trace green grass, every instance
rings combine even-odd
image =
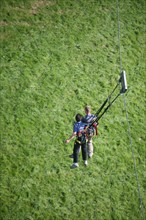
[[[89,162],[89,166],[85,169],[80,156],[79,169],[71,170],[72,160],[67,156],[72,153],[73,141],[67,146],[64,142],[71,133],[74,117],[77,112],[84,114],[83,108],[85,104],[91,105],[94,114],[110,93],[116,84],[120,74],[120,66],[118,42],[118,35],[117,8],[116,1],[90,1],[84,0],[76,1],[34,1],[24,1],[2,0],[0,17],[1,43],[1,121],[0,125],[1,139],[1,219],[6,220],[66,220],[71,219],[90,220],[135,220],[144,219],[146,202],[145,190],[146,184],[145,158],[146,154],[145,145],[145,58],[146,53],[145,46],[145,12],[146,6],[144,0],[128,0],[120,2],[120,35],[122,66],[127,74],[128,90],[125,96],[132,143],[132,149],[128,135],[128,126],[122,95],[99,122],[99,136],[94,138],[94,157]],[[137,182],[135,174],[132,150],[134,153],[143,208],[140,206]]]

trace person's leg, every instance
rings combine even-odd
[[[82,153],[82,158],[84,162],[84,163],[87,167],[87,145],[88,144],[84,143],[81,145]]]
[[[71,167],[72,168],[74,168],[78,167],[78,159],[80,144],[76,142],[74,143],[73,156],[73,163]]]
[[[93,149],[92,137],[88,137],[87,145],[87,149],[89,158],[91,158],[93,155],[93,151],[94,147]]]
[[[73,155],[73,161],[74,163],[78,163],[78,158],[79,150],[80,146],[79,143],[75,142],[74,144]]]
[[[74,158],[73,154],[74,155],[73,153],[69,155],[70,158]],[[81,150],[81,147],[79,147],[78,152],[79,154]],[[74,150],[74,149],[73,148],[73,150]]]

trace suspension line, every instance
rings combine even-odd
[[[141,216],[143,220],[145,220],[144,209],[143,201],[142,198],[141,194],[140,187],[139,179],[137,169],[135,156],[133,146],[131,133],[130,124],[128,118],[128,114],[126,100],[124,93],[125,92],[120,92],[123,93],[123,99],[124,107],[126,114],[126,120],[128,125],[128,129],[127,133],[129,140],[131,150],[132,154],[133,164],[134,168],[134,172],[136,179],[138,191],[139,200],[141,212]],[[120,34],[121,30],[120,25],[120,7],[119,0],[117,0],[117,12],[118,28],[118,44],[119,54],[119,58],[120,72],[124,71],[122,69],[122,62],[121,49],[121,45],[120,41],[121,43]],[[127,89],[127,84],[126,86],[126,91]]]

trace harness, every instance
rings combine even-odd
[[[89,137],[93,137],[94,135],[98,135],[97,124],[98,123],[94,123],[92,126],[88,126],[86,125],[83,131],[81,131],[77,132],[77,137],[75,141],[76,142],[80,144],[86,143],[86,142]]]
[[[87,128],[86,133],[87,137],[91,137],[95,135],[98,135],[97,124],[98,123],[95,123],[91,126],[86,126]]]
[[[97,116],[96,116],[92,114],[88,114],[82,119],[83,123],[87,124],[86,125],[84,129],[86,133],[87,138],[92,138],[93,136],[98,134],[97,127],[97,122],[94,120],[97,119]]]
[[[87,140],[86,135],[86,133],[84,129],[83,131],[81,131],[77,132],[77,139],[74,141],[80,144],[86,143],[86,138]]]

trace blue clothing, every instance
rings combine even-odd
[[[88,114],[84,116],[82,120],[82,122],[86,124],[87,126],[89,123],[93,123],[91,122],[95,119],[95,115],[91,114]]]
[[[73,132],[79,133],[77,132],[83,131],[85,127],[85,123],[82,122],[82,121],[78,121],[80,122],[76,122],[74,125],[73,130]]]

